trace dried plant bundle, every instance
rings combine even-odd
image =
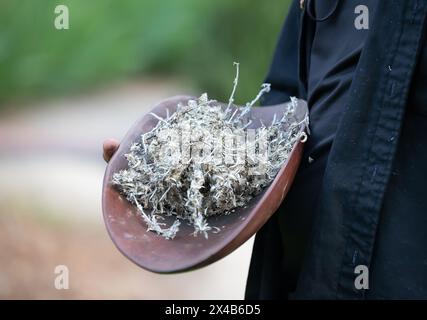
[[[127,200],[136,205],[149,229],[168,239],[173,239],[179,230],[181,220],[194,226],[194,236],[201,232],[207,239],[209,231],[218,232],[218,228],[211,227],[208,223],[209,216],[233,213],[235,208],[244,206],[272,182],[278,172],[287,159],[295,143],[301,138],[300,131],[301,125],[308,125],[308,117],[298,122],[295,117],[296,99],[292,98],[283,114],[275,116],[271,124],[254,129],[249,128],[252,122],[250,110],[260,97],[271,88],[265,83],[255,99],[243,107],[234,107],[233,102],[238,80],[238,63],[232,94],[226,107],[213,100],[209,100],[206,93],[199,98],[177,106],[177,111],[164,119],[153,113],[151,115],[159,120],[157,124],[152,130],[141,135],[140,139],[134,142],[126,156],[128,163],[128,168],[115,173],[112,181]],[[177,217],[172,225],[166,226],[162,219],[171,215]]]

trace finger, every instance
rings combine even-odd
[[[103,146],[103,157],[106,162],[109,162],[111,158],[117,150],[119,146],[119,142],[117,140],[113,139],[108,139],[104,141]]]

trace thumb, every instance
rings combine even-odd
[[[119,142],[117,140],[113,139],[108,139],[104,141],[103,146],[103,157],[106,162],[109,162],[111,158],[117,150],[119,146]]]

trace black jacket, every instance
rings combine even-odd
[[[427,86],[427,54],[425,30],[427,2],[419,0],[379,0],[372,26],[357,68],[331,151],[329,155],[313,223],[311,237],[304,254],[304,262],[292,298],[313,299],[336,299],[427,298],[427,186]],[[307,61],[303,58],[309,49],[313,23],[299,6],[299,1],[293,2],[284,26],[267,80],[273,89],[262,102],[266,105],[287,101],[290,96],[306,97],[306,81]],[[282,266],[284,258],[278,221],[279,210],[256,236],[245,297],[251,299],[287,298],[290,293]],[[369,289],[355,289],[355,268],[360,264],[369,268]]]

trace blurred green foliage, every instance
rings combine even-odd
[[[290,1],[267,0],[263,1],[235,0],[204,1],[200,0],[129,0],[125,1],[109,0],[41,0],[1,0],[0,5],[0,101],[27,99],[42,96],[74,93],[128,78],[155,74],[178,75],[184,79],[189,79],[198,89],[209,92],[210,96],[220,100],[226,100],[231,90],[234,73],[233,61],[240,61],[241,75],[236,101],[242,103],[250,99],[256,94],[269,66],[277,38]],[[54,8],[61,3],[69,7],[70,30],[55,30],[54,25]]]

